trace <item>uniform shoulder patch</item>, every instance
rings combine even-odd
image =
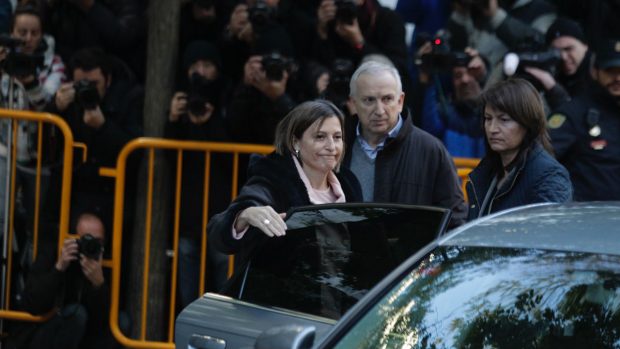
[[[548,118],[547,123],[548,127],[554,129],[561,127],[564,123],[566,119],[565,115],[559,113],[555,113]]]

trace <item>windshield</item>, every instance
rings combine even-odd
[[[450,247],[438,248],[424,259],[359,321],[340,341],[334,348],[557,348],[561,347],[582,348],[620,348],[620,257],[616,256],[536,250],[469,247]]]

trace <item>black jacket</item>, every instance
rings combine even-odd
[[[554,150],[558,159],[569,171],[574,188],[574,196],[576,201],[604,200],[620,200],[620,107],[617,100],[612,97],[605,88],[601,87],[598,83],[593,83],[586,94],[577,97],[557,110],[549,119],[549,132]],[[589,131],[596,126],[599,130],[599,134]]]
[[[375,164],[374,202],[382,202],[437,206],[452,209],[451,227],[456,226],[463,223],[466,217],[466,207],[453,160],[443,145],[438,139],[413,125],[409,116],[402,113],[403,125],[396,137],[387,139],[384,148],[378,153]],[[344,165],[349,167],[351,162],[351,145],[356,142],[355,131],[358,124],[357,117],[347,121],[346,150],[345,154]],[[360,177],[365,174],[355,174]]]
[[[535,144],[508,175],[502,184],[493,194],[483,214],[485,215],[514,207],[541,202],[569,202],[572,198],[572,187],[567,170],[559,163],[539,144]],[[469,175],[470,182],[467,183],[467,192],[470,203],[469,212],[469,220],[477,218],[480,214],[480,208],[490,187],[492,181],[496,174],[492,166],[492,159],[487,155]]]
[[[218,250],[227,254],[240,253],[242,261],[248,257],[252,250],[260,241],[269,238],[256,228],[250,228],[240,241],[232,237],[232,227],[237,214],[248,207],[269,205],[278,213],[284,212],[293,207],[302,206],[311,204],[306,188],[300,177],[290,154],[284,156],[273,153],[255,161],[250,165],[248,173],[249,178],[237,197],[227,210],[213,217],[210,221],[208,227],[208,232],[210,240]],[[342,169],[336,175],[341,185],[347,202],[361,202],[361,189],[359,183],[354,175],[346,169]]]
[[[100,107],[105,118],[105,123],[98,129],[94,129],[86,125],[83,121],[83,109],[73,102],[62,114],[57,110],[53,101],[46,107],[47,111],[61,115],[69,125],[74,137],[74,141],[85,143],[88,149],[86,163],[81,163],[81,153],[76,151],[73,181],[73,190],[77,192],[102,193],[113,194],[113,180],[99,176],[99,167],[115,167],[118,155],[127,142],[142,135],[143,88],[128,81],[113,78],[111,84],[107,89],[106,94],[101,102]]]

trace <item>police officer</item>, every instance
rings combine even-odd
[[[595,61],[592,73],[594,81],[586,93],[579,96],[561,107],[549,117],[548,122],[552,143],[558,159],[569,170],[574,188],[574,199],[578,201],[601,200],[620,200],[620,39],[601,40],[595,53]]]

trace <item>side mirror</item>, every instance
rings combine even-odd
[[[254,348],[257,349],[309,349],[313,346],[316,329],[314,326],[308,326],[288,325],[290,326],[275,327],[264,331],[256,340]]]

